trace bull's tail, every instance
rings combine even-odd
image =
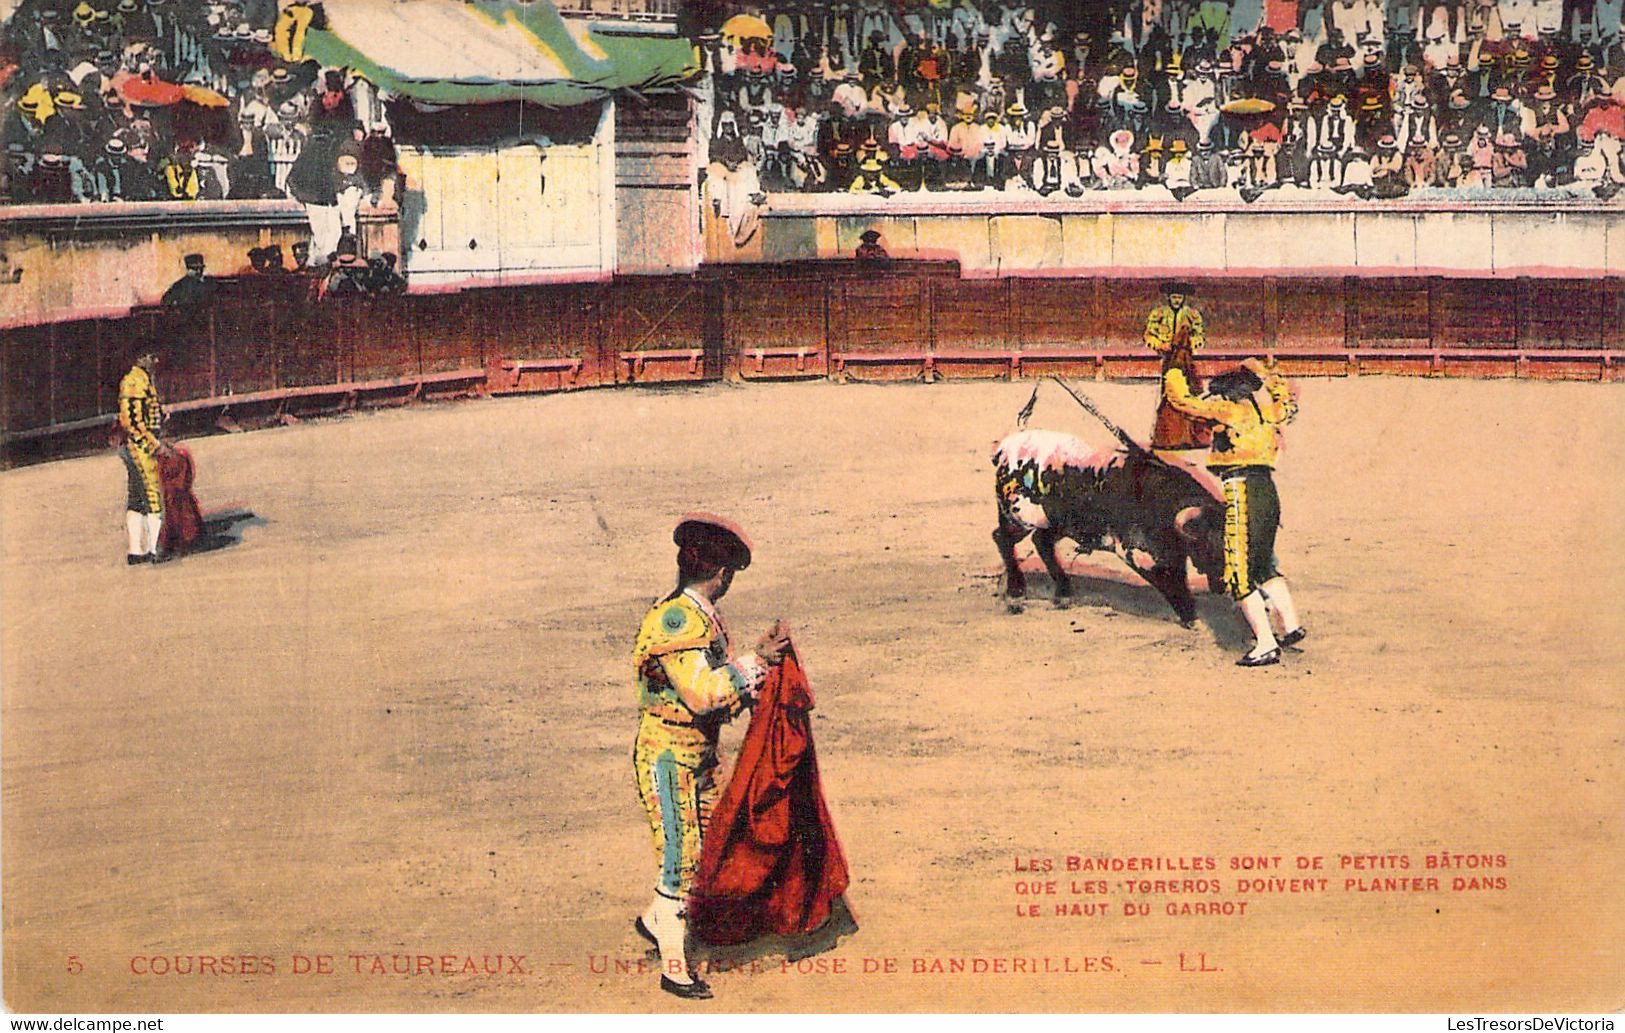
[[[1028,420],[1034,411],[1038,395],[1039,388],[1043,382],[1042,378],[1034,387],[1031,397],[1017,415],[1017,428],[1025,429]]]

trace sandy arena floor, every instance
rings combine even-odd
[[[1313,636],[1280,668],[1234,668],[1246,632],[1226,599],[1202,595],[1200,630],[1183,631],[1157,596],[1105,555],[1074,609],[1052,609],[1041,572],[1024,613],[1007,615],[999,591],[989,450],[1032,390],[1029,384],[786,385],[589,393],[413,408],[192,442],[205,510],[243,504],[260,516],[235,547],[151,569],[123,565],[123,468],[111,453],[2,474],[4,1001],[20,1011],[1235,1010],[1599,1010],[1625,1006],[1625,721],[1621,446],[1625,391],[1605,385],[1374,379],[1306,382],[1279,476],[1285,523],[1278,549]],[[657,992],[629,920],[645,902],[655,863],[629,773],[635,708],[627,656],[639,618],[672,579],[674,516],[699,507],[733,514],[756,538],[757,558],[722,606],[743,643],[780,615],[792,622],[820,705],[815,726],[826,791],[855,876],[849,899],[861,928],[802,972],[763,964],[714,976],[715,1001],[686,1005]],[[1140,431],[1150,424],[1152,385],[1088,385],[1107,413]],[[1041,398],[1033,424],[1109,439],[1053,386]],[[1172,870],[1066,872],[1067,856],[1168,858]],[[1324,891],[1237,886],[1255,878],[1326,878]],[[1491,854],[1490,867],[1427,869],[1426,857]],[[1375,880],[1432,877],[1438,889],[1369,889]],[[1056,906],[1101,902],[1105,914],[1058,916]],[[1456,878],[1503,879],[1504,888],[1453,889]],[[1231,867],[1256,856],[1282,859],[1262,872]],[[1168,915],[1200,902],[1232,914]]]

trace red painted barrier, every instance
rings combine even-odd
[[[74,321],[0,331],[0,420],[8,463],[41,457],[106,437],[119,378],[148,341],[165,351],[158,380],[181,433],[222,423],[473,393],[508,394],[626,384],[765,378],[908,379],[1156,376],[1157,362],[1142,341],[1145,315],[1158,300],[1157,283],[1144,280],[962,280],[951,262],[826,262],[705,269],[698,275],[472,290],[465,293],[315,300],[308,278],[219,278],[214,304],[195,311],[144,309],[120,319]],[[1383,279],[1208,279],[1196,284],[1195,302],[1207,316],[1208,346],[1199,358],[1206,367],[1255,354],[1273,355],[1294,376],[1405,375],[1615,380],[1615,355],[1625,355],[1625,280],[1464,280],[1411,277]]]

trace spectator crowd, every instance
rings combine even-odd
[[[733,219],[768,192],[998,191],[1079,197],[1096,190],[1138,190],[1182,200],[1205,191],[1229,190],[1250,202],[1267,193],[1394,198],[1416,191],[1470,197],[1511,188],[1611,198],[1625,180],[1625,53],[1621,43],[1622,0],[1145,0],[1082,3],[1071,0],[813,0],[799,3],[711,6],[695,33],[701,45],[707,191],[715,208]]]
[[[310,218],[314,264],[333,261],[341,236],[356,235],[361,202],[394,203],[398,172],[384,96],[360,75],[300,59],[299,37],[324,19],[321,4],[278,5],[275,0],[21,0],[0,33],[0,96],[3,100],[4,163],[0,165],[0,201],[17,204],[291,198],[303,203]]]

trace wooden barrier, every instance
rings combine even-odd
[[[439,395],[503,394],[722,379],[920,380],[1060,376],[1107,379],[1156,376],[1158,360],[1143,344],[1144,317],[1160,297],[1157,282],[1143,279],[961,279],[952,263],[843,261],[705,269],[699,275],[473,290],[460,293],[315,300],[310,280],[300,276],[216,280],[215,302],[198,310],[141,309],[124,318],[80,320],[5,330],[0,338],[0,419],[7,462],[39,457],[106,439],[118,380],[149,341],[162,345],[161,389],[181,432],[363,405],[402,404]],[[1198,362],[1206,372],[1254,353],[1273,356],[1293,376],[1409,375],[1614,380],[1625,349],[1625,280],[1458,280],[1438,277],[1303,279],[1199,279],[1194,301],[1205,313],[1209,341]]]

